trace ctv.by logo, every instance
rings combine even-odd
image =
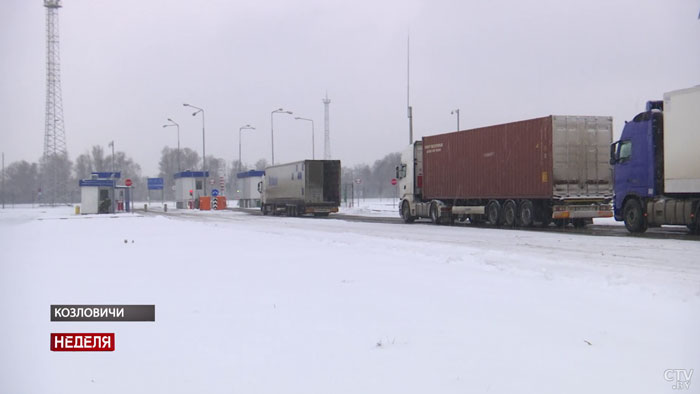
[[[690,387],[691,380],[694,370],[692,369],[687,370],[685,369],[668,369],[664,371],[664,379],[668,382],[674,382],[674,385],[671,387],[675,390],[688,390]]]

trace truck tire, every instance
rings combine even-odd
[[[430,215],[431,221],[435,224],[440,224],[440,220],[441,222],[439,207],[437,203],[432,203],[430,209]]]
[[[266,207],[266,205],[265,204],[261,204],[261,211],[263,216],[267,216],[268,214]]]
[[[501,224],[502,218],[502,213],[500,205],[498,201],[492,200],[487,204],[486,213],[487,219],[491,225],[497,226]]]
[[[520,226],[524,227],[528,227],[532,226],[534,219],[534,208],[533,203],[529,200],[525,200],[521,202],[520,207],[518,211],[518,221]]]
[[[506,227],[515,227],[517,219],[517,209],[516,204],[513,200],[509,200],[504,204],[503,211],[503,222]]]
[[[647,229],[648,225],[647,218],[643,214],[642,207],[639,201],[635,199],[630,199],[624,204],[623,211],[623,216],[625,225],[629,232],[634,233],[644,233]]]
[[[415,218],[411,216],[410,211],[410,204],[406,201],[405,200],[402,204],[400,213],[405,223],[409,224],[414,222]]]

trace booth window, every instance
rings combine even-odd
[[[203,181],[201,180],[197,180],[196,183],[196,189],[198,190],[202,190],[203,188]]]

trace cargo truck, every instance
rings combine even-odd
[[[312,214],[316,216],[327,216],[333,212],[337,212],[340,204],[340,186],[341,166],[339,160],[305,160],[291,163],[266,167],[262,182],[258,186],[261,193],[261,208],[263,215],[272,215],[285,214],[289,216],[296,216],[306,214]]]
[[[486,222],[498,226],[531,226],[536,223],[547,227],[552,221],[561,226],[571,223],[577,227],[583,227],[595,217],[612,217],[612,172],[609,162],[609,147],[612,140],[612,118],[593,116],[549,116],[540,118],[425,137],[413,144],[402,154],[401,163],[396,169],[401,199],[399,207],[401,217],[408,223],[420,218],[430,218],[433,223],[450,223],[459,220],[476,224]]]
[[[614,170],[614,215],[616,220],[624,222],[627,229],[633,233],[643,233],[649,226],[672,225],[686,225],[692,233],[700,231],[700,139],[700,122],[697,115],[700,110],[700,86],[665,93],[662,101],[648,101],[644,111],[625,124],[620,139],[610,146],[610,161]]]

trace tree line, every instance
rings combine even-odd
[[[67,155],[52,156],[49,160],[42,159],[35,163],[22,160],[9,163],[1,175],[4,181],[0,188],[0,199],[7,204],[43,203],[42,194],[50,187],[48,179],[57,179],[62,191],[62,200],[56,203],[78,203],[80,200],[79,179],[91,179],[91,172],[121,172],[121,184],[127,177],[133,181],[133,197],[135,201],[146,201],[149,196],[147,188],[147,177],[142,174],[141,166],[123,151],[116,151],[113,156],[109,154],[100,146],[95,146],[80,155],[72,162]],[[373,197],[393,197],[396,189],[390,183],[395,174],[395,168],[400,162],[400,153],[391,153],[369,165],[359,164],[352,167],[342,167],[341,180],[341,194],[352,185],[356,196]],[[174,173],[181,171],[197,171],[202,169],[201,157],[197,152],[189,148],[179,150],[165,146],[161,151],[157,177],[164,179],[163,197],[166,201],[174,199]],[[260,159],[252,165],[241,163],[237,160],[229,161],[208,154],[206,162],[206,166],[217,189],[223,179],[225,194],[231,198],[235,198],[238,185],[237,173],[252,170],[263,170],[269,165],[266,159]],[[161,196],[160,191],[150,191],[150,199],[160,200]]]

